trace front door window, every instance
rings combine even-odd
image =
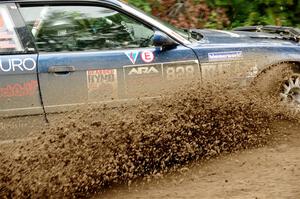
[[[21,7],[20,10],[27,24],[35,39],[39,52],[46,52],[87,51],[93,50],[126,49],[152,46],[152,36],[154,35],[154,31],[137,21],[117,11],[102,7],[88,6],[40,6],[36,7]]]

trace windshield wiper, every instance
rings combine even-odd
[[[275,26],[248,26],[244,27],[239,27],[232,30],[237,31],[242,31],[259,32],[263,32],[272,34],[279,34],[282,38],[283,39],[294,40],[292,41],[300,42],[300,30],[296,28],[289,27]],[[278,38],[277,36],[276,38]]]
[[[203,37],[201,34],[191,29],[184,29],[184,30],[188,35],[188,40],[193,39],[198,41],[202,39]]]
[[[192,36],[191,31],[190,29],[183,29],[185,33],[187,33],[188,38],[189,42],[191,38],[192,40]]]

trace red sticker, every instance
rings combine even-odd
[[[145,51],[141,53],[141,57],[144,62],[149,63],[153,61],[154,59],[154,54],[150,51]]]
[[[30,96],[34,96],[37,91],[38,87],[38,82],[35,80],[30,80],[30,81],[23,83],[16,83],[7,85],[4,87],[0,87],[0,98],[7,97],[21,97]]]

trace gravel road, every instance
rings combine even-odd
[[[233,154],[229,154],[207,161],[199,161],[181,169],[180,171],[166,176],[163,179],[153,180],[149,182],[144,181],[135,183],[130,186],[116,186],[104,193],[96,196],[93,198],[103,198],[112,199],[116,198],[157,199],[163,198],[170,199],[176,198],[181,199],[191,199],[195,198],[212,199],[267,199],[271,198],[276,199],[295,199],[300,198],[300,125],[288,122],[279,122],[273,124],[273,131],[276,135],[275,140],[272,144],[261,148],[242,151]]]

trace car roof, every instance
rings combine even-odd
[[[100,2],[104,2],[117,5],[119,6],[120,4],[118,0],[71,0],[73,1],[69,0],[4,0],[0,1],[0,3],[10,3],[14,2],[19,3],[29,3],[46,2],[71,2],[69,3],[76,2],[74,3],[79,2],[93,2],[95,3]]]

